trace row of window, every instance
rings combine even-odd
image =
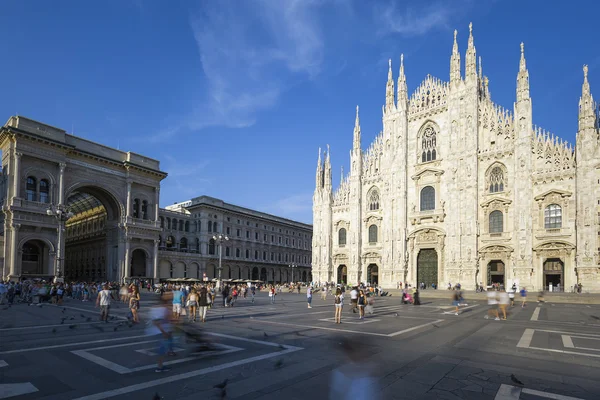
[[[143,219],[145,220],[149,219],[149,213],[148,215],[149,207],[148,202],[145,200],[140,201],[140,199],[135,198],[133,204],[133,218]]]
[[[263,230],[275,232],[276,228],[272,226],[270,227],[263,224]],[[202,213],[195,213],[197,214],[192,214],[194,218],[201,218]],[[219,216],[211,214],[207,214],[209,218],[216,218]],[[243,221],[237,218],[237,225],[243,225]],[[231,217],[227,216],[226,219],[227,222],[231,222]],[[245,221],[247,226],[251,226],[251,221]],[[254,223],[255,228],[259,228],[259,223]],[[278,228],[279,233],[283,233],[283,228]],[[296,236],[296,231],[292,231],[291,234],[292,236]],[[286,229],[285,232],[286,235],[290,234],[289,230]],[[302,233],[298,232],[298,237],[302,237]],[[304,238],[308,239],[308,234],[304,234]]]
[[[562,210],[560,206],[556,204],[551,204],[546,207],[544,213],[544,225],[545,229],[558,229],[562,227]],[[503,213],[498,210],[494,210],[489,215],[489,233],[491,234],[504,232],[503,219]],[[368,231],[368,239],[369,243],[378,243],[378,226],[374,224],[369,226]],[[338,246],[344,246],[347,242],[347,231],[344,227],[338,230]]]
[[[26,200],[31,201],[36,201],[44,203],[50,203],[50,184],[47,179],[43,179],[39,180],[39,186],[38,181],[34,176],[29,176],[26,180]]]

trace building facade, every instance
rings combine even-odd
[[[162,231],[159,238],[159,275],[161,279],[182,277],[214,279],[219,277],[219,250],[221,250],[221,279],[247,279],[260,280],[271,283],[282,283],[295,281],[312,282],[311,259],[312,226],[227,203],[221,200],[207,196],[200,196],[188,201],[169,206],[159,212],[160,227]],[[229,238],[219,243],[213,238],[220,234]]]
[[[586,65],[579,107],[579,121],[575,147],[533,124],[532,103],[529,93],[529,79],[523,43],[516,81],[516,98],[512,112],[492,101],[487,77],[483,75],[480,59],[478,69],[473,33],[470,25],[463,77],[456,33],[450,60],[450,78],[447,82],[428,76],[409,98],[402,56],[398,81],[394,82],[390,61],[382,119],[383,129],[366,151],[361,148],[361,131],[357,107],[349,174],[343,176],[338,188],[333,191],[329,148],[322,159],[320,149],[313,203],[313,273],[315,281],[376,282],[386,287],[396,287],[398,282],[444,286],[459,283],[465,288],[498,283],[511,286],[513,282],[532,290],[547,288],[569,289],[580,283],[584,291],[600,292],[600,111],[591,94]]]
[[[14,116],[0,130],[0,149],[2,153],[2,170],[0,176],[0,199],[2,206],[0,217],[0,266],[3,279],[18,280],[24,278],[52,279],[57,276],[69,280],[106,281],[127,281],[135,278],[153,281],[169,278],[214,278],[218,276],[218,247],[212,237],[220,232],[231,238],[223,244],[222,275],[224,279],[258,279],[270,282],[310,281],[312,226],[225,203],[220,200],[204,196],[163,209],[159,208],[160,183],[168,175],[160,169],[159,161],[134,153],[121,151],[68,134],[63,130],[20,116]]]

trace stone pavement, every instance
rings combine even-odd
[[[176,343],[177,356],[169,359],[171,372],[155,373],[157,337],[147,336],[144,324],[130,326],[124,318],[127,314],[126,306],[115,305],[112,311],[115,318],[108,324],[96,323],[97,311],[92,304],[69,300],[64,307],[17,305],[0,309],[0,366],[1,372],[0,399],[9,398],[9,391],[24,393],[13,399],[151,399],[156,392],[164,399],[222,398],[222,390],[214,387],[227,379],[226,398],[263,399],[328,399],[331,379],[336,372],[350,373],[354,360],[359,359],[361,373],[373,377],[373,392],[383,399],[552,399],[600,399],[600,333],[600,311],[597,306],[576,304],[532,304],[511,309],[508,321],[484,320],[488,308],[480,301],[469,302],[457,317],[446,299],[425,300],[422,306],[401,305],[397,297],[375,298],[375,313],[360,321],[345,305],[342,325],[334,325],[332,298],[322,301],[318,293],[314,296],[312,309],[307,309],[305,294],[279,294],[275,305],[270,304],[266,293],[260,293],[254,305],[242,298],[234,308],[216,307],[210,310],[207,324],[195,324],[217,343],[213,351],[197,355],[189,353],[190,344],[182,340]],[[145,320],[155,296],[144,293],[140,313]],[[349,353],[343,346],[350,339],[354,349]]]

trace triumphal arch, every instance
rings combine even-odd
[[[158,237],[161,229],[158,222],[160,182],[168,175],[160,170],[159,161],[135,153],[121,151],[68,134],[63,130],[20,116],[13,116],[0,129],[0,149],[2,153],[2,174],[0,178],[0,198],[4,212],[0,213],[4,255],[1,277],[16,280],[28,277],[36,278],[99,281],[124,281],[131,277],[152,279],[158,277]]]

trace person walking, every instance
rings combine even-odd
[[[189,308],[188,321],[192,322],[196,322],[196,318],[198,305],[198,293],[197,293],[195,288],[192,288],[188,297],[187,304]]]
[[[524,308],[526,304],[527,295],[527,291],[525,287],[523,287],[520,292],[522,303],[522,308]]]
[[[343,301],[344,297],[342,292],[340,288],[337,288],[336,291],[334,298],[335,314],[335,323],[337,324],[341,324],[341,319],[343,307]]]
[[[138,311],[140,306],[140,297],[139,290],[137,286],[134,286],[133,291],[130,297],[129,303],[129,307],[132,315],[132,319],[133,323],[139,323]]]
[[[111,299],[116,300],[109,289],[108,285],[104,285],[103,290],[99,292],[96,302],[96,307],[100,306],[100,320],[106,323],[108,323],[110,305],[111,303]]]
[[[271,304],[275,304],[275,300],[276,292],[275,288],[272,284],[269,290],[269,294],[271,302]]]
[[[182,291],[181,291],[179,286],[176,286],[174,291],[173,292],[172,303],[173,307],[172,309],[174,321],[178,321],[180,316],[182,313],[183,304],[184,296]]]
[[[358,308],[359,312],[359,319],[364,319],[365,313],[365,307],[367,304],[367,299],[365,294],[363,290],[362,289],[359,293],[357,303]]]
[[[351,307],[352,305],[351,311],[354,313],[356,313],[358,308],[358,291],[357,287],[353,287],[350,293],[351,303]]]
[[[309,309],[313,307],[311,305],[312,299],[312,295],[313,291],[312,286],[308,286],[307,289],[307,305]]]
[[[488,314],[483,318],[488,319],[493,316],[495,317],[495,320],[499,320],[498,307],[497,292],[492,290],[491,290],[487,292],[488,310]]]
[[[498,296],[500,310],[502,313],[502,320],[506,320],[507,318],[507,314],[506,309],[510,302],[510,298],[508,293],[503,289],[502,288]]]
[[[198,300],[200,319],[202,323],[206,322],[206,316],[208,307],[212,302],[212,297],[210,293],[207,288],[204,286],[200,288],[198,296]]]
[[[510,305],[510,307],[514,307],[514,301],[516,288],[513,284],[513,286],[508,293]]]
[[[159,373],[171,370],[163,365],[164,360],[167,355],[175,355],[173,348],[172,325],[169,320],[168,302],[172,292],[165,292],[161,297],[159,305],[152,308],[150,313],[150,317],[152,324],[146,330],[146,335],[160,335],[158,354],[157,365],[155,372]]]

